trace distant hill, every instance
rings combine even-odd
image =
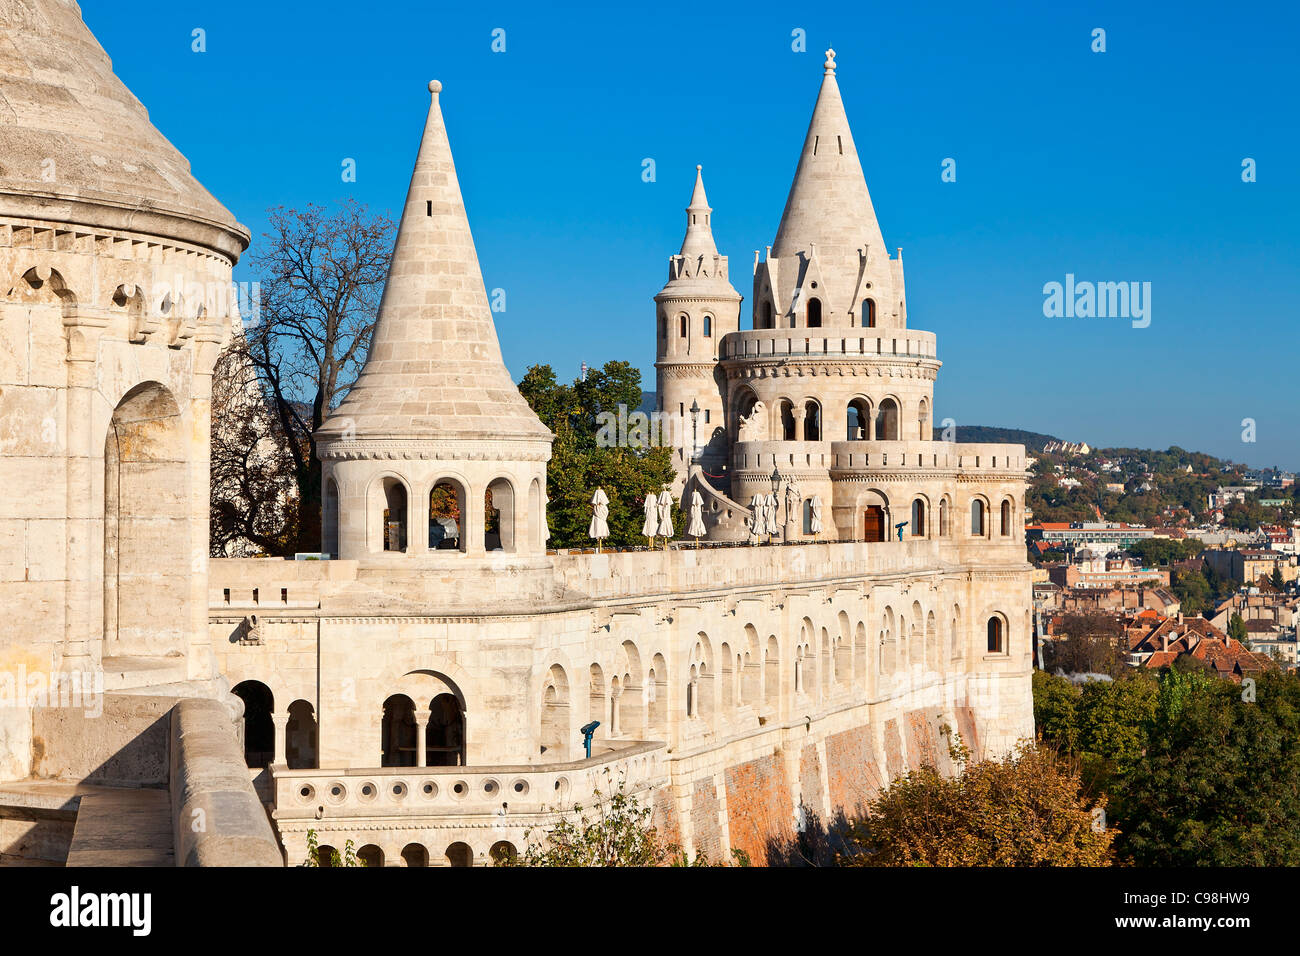
[[[1040,452],[1047,443],[1060,440],[1053,436],[1019,429],[977,425],[957,425],[954,438],[958,442],[1023,444],[1028,451]]]

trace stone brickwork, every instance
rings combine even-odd
[[[865,809],[886,785],[874,753],[868,728],[830,735],[826,741],[827,770],[830,800],[833,809],[843,809],[847,815],[854,815]]]
[[[719,823],[719,800],[716,786],[712,778],[695,781],[692,791],[691,821],[695,853],[715,863],[726,859],[723,844],[723,836]]]
[[[726,772],[726,783],[730,846],[747,854],[753,863],[758,864],[766,860],[769,841],[783,843],[793,839],[792,813],[793,797],[786,773],[784,760],[778,755],[768,755],[731,767]]]

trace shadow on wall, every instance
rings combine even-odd
[[[801,802],[797,812],[803,827],[791,838],[769,838],[765,845],[765,865],[776,867],[826,867],[836,865],[837,855],[848,855],[854,851],[848,839],[852,824],[843,808],[837,808],[828,822],[823,820],[813,811]],[[866,815],[867,809],[860,805],[853,811],[856,819]]]

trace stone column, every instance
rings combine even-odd
[[[413,713],[416,722],[417,736],[416,746],[417,752],[417,767],[427,767],[427,726],[431,716],[431,711],[418,709]]]
[[[796,407],[792,409],[792,414],[794,421],[794,441],[804,441],[804,426],[805,410]]]
[[[76,307],[64,320],[67,336],[67,367],[65,452],[67,463],[67,517],[65,624],[61,669],[90,671],[103,653],[104,619],[104,543],[103,536],[104,494],[103,435],[95,435],[95,406],[98,342],[111,317],[101,311]]]
[[[287,724],[290,718],[289,713],[272,713],[271,718],[274,725],[275,734],[274,755],[274,763],[278,765],[287,765]]]

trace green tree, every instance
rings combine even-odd
[[[1248,632],[1244,621],[1239,613],[1234,612],[1230,617],[1227,633],[1229,637],[1238,641],[1245,642],[1248,638]]]
[[[1077,708],[1080,696],[1079,689],[1068,679],[1036,669],[1032,676],[1032,690],[1035,726],[1040,739],[1049,746],[1072,754],[1076,751],[1078,732]]]
[[[1300,866],[1300,829],[1294,825],[1300,810],[1300,683],[1293,675],[1268,671],[1260,677],[1250,700],[1239,686],[1204,672],[1170,670],[1161,680],[1160,703],[1145,756],[1114,795],[1114,816],[1123,832],[1117,845],[1122,855],[1135,864],[1147,866],[1235,865]]]
[[[1100,824],[1096,811],[1104,811],[1105,799],[1092,800],[1084,793],[1078,773],[1066,761],[1048,749],[1029,746],[1001,761],[986,761],[967,766],[959,776],[947,778],[930,766],[911,772],[882,793],[861,820],[849,824],[845,850],[837,859],[843,866],[1096,866],[1109,864],[1115,831]]]
[[[633,441],[618,442],[618,428],[614,428],[614,445],[600,441],[601,427],[610,415],[617,422],[622,405],[624,418],[633,414],[641,402],[641,373],[626,362],[611,361],[602,368],[589,370],[586,381],[576,380],[569,386],[559,383],[550,365],[530,366],[519,385],[522,395],[556,437],[547,471],[548,520],[553,548],[591,547],[594,543],[586,536],[591,516],[591,498],[597,486],[603,488],[610,500],[608,546],[642,545],[643,502],[649,493],[657,494],[675,479],[669,446],[637,447]],[[675,501],[674,526],[678,533],[682,531],[680,503]]]

